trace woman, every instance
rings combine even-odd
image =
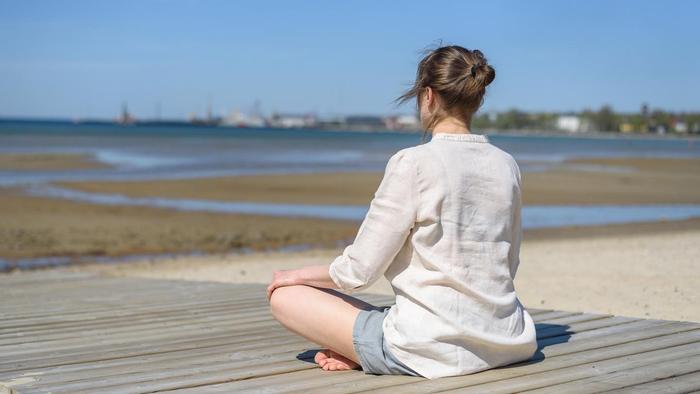
[[[433,134],[430,142],[400,150],[389,159],[384,175],[354,242],[329,264],[276,272],[268,290],[272,314],[288,329],[326,348],[316,354],[315,361],[325,370],[361,369],[371,374],[402,374],[434,378],[467,374],[530,359],[537,349],[535,324],[516,296],[513,281],[518,267],[521,236],[521,181],[519,168],[511,155],[492,145],[485,135],[471,133],[470,121],[482,102],[486,87],[495,79],[495,72],[479,50],[470,50],[457,46],[445,46],[432,51],[419,63],[415,85],[399,101],[416,98],[423,128]],[[374,283],[383,274],[389,280],[396,295],[396,304],[390,307],[375,307],[349,295]]]

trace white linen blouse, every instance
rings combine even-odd
[[[434,133],[430,142],[397,151],[388,161],[383,178],[354,240],[330,265],[329,276],[342,291],[351,294],[370,286],[383,274],[391,284],[397,300],[382,323],[385,339],[391,352],[403,363],[428,379],[467,374],[529,359],[537,350],[535,324],[517,297],[513,282],[519,263],[519,252],[522,235],[521,222],[521,175],[518,165],[510,154],[491,144],[486,135],[470,134]]]

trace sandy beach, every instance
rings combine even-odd
[[[700,218],[686,221],[638,224],[624,224],[599,227],[537,230],[525,233],[521,251],[521,263],[516,278],[516,290],[524,306],[595,313],[605,313],[638,317],[693,321],[700,321],[700,311],[697,307],[700,297],[697,274],[700,251]],[[110,265],[99,264],[71,267],[70,270],[85,270],[108,275],[237,283],[268,283],[276,269],[293,269],[309,265],[330,263],[343,250],[336,248],[293,252],[272,252],[243,255],[217,255],[149,260],[126,264]],[[383,277],[364,291],[383,294],[393,294],[389,282]]]

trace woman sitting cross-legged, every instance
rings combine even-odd
[[[517,298],[513,281],[518,267],[521,238],[521,177],[519,168],[511,155],[491,144],[486,135],[471,133],[471,119],[482,103],[486,87],[495,79],[495,72],[479,50],[470,50],[457,46],[446,46],[431,51],[419,64],[415,84],[399,101],[416,98],[425,135],[431,133],[431,141],[397,151],[388,161],[384,175],[353,243],[329,264],[275,272],[268,293],[272,315],[286,328],[326,348],[316,354],[315,360],[325,370],[361,369],[370,374],[402,374],[434,378],[468,374],[529,359],[537,349],[534,321]],[[388,279],[396,296],[396,303],[389,307],[377,307],[349,295],[372,285],[382,274]]]

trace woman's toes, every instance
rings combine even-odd
[[[315,354],[314,361],[320,365],[322,365],[326,363],[330,356],[330,351],[327,349],[323,349],[319,351]]]
[[[324,369],[329,370],[335,371],[340,370],[346,370],[351,369],[350,366],[343,362],[337,361],[339,360],[329,359],[329,361],[324,365]]]
[[[330,357],[329,359],[335,360],[341,363],[349,369],[351,369],[359,366],[359,364],[348,358],[336,352],[330,351],[329,353]]]
[[[360,365],[336,352],[329,349],[322,349],[317,352],[314,358],[315,362],[322,368],[327,371],[349,370],[359,366]]]

